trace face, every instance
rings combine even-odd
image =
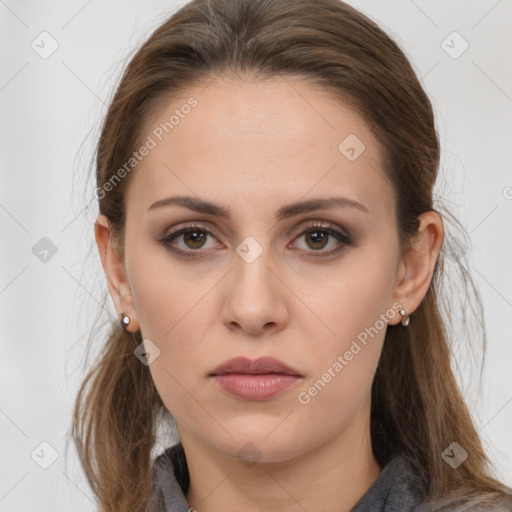
[[[192,438],[233,457],[251,445],[262,461],[286,461],[338,436],[348,438],[369,427],[370,391],[388,322],[399,322],[394,294],[400,258],[394,193],[382,170],[382,149],[360,115],[304,80],[282,79],[256,83],[216,78],[207,88],[196,88],[161,108],[147,123],[142,138],[151,148],[134,170],[126,191],[125,267],[137,320],[144,338],[161,351],[149,367],[161,399],[176,419],[181,436]],[[272,356],[295,370],[295,376],[252,376],[211,377],[218,365],[239,355],[249,359]],[[191,200],[182,204],[163,200],[187,195]],[[176,110],[171,129],[162,129]]]

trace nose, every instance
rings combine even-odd
[[[222,312],[222,322],[231,330],[238,330],[253,335],[263,335],[270,332],[274,333],[283,329],[289,321],[289,312],[285,294],[286,288],[276,274],[268,250],[264,250],[254,261],[247,260],[237,254],[234,255],[234,267],[225,280],[225,299]]]

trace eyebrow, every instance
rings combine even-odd
[[[354,208],[369,214],[369,210],[361,203],[352,199],[344,197],[330,197],[328,198],[319,198],[296,202],[281,207],[276,213],[276,219],[280,221],[300,214],[323,209],[333,209],[337,207],[344,207]],[[155,202],[148,208],[148,212],[162,208],[172,206],[178,206],[201,213],[216,216],[227,219],[231,219],[231,213],[230,209],[192,196],[175,196],[162,199]]]

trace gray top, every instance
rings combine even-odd
[[[398,454],[393,457],[384,467],[379,477],[352,509],[351,512],[402,512],[457,511],[508,511],[512,509],[507,506],[497,508],[486,506],[480,508],[478,502],[473,506],[468,504],[454,507],[453,503],[446,506],[434,507],[425,503],[424,498],[423,488],[413,464],[406,455]],[[195,511],[188,505],[183,491],[178,482],[176,475],[182,475],[180,480],[185,481],[184,487],[188,488],[188,470],[180,465],[176,452],[183,449],[181,444],[166,449],[164,453],[158,456],[155,462],[153,502],[149,505],[148,512],[191,512]]]
[[[412,511],[415,505],[419,504],[422,500],[421,486],[409,461],[403,456],[398,455],[391,459],[383,469],[380,476],[352,510],[352,512],[407,512]],[[189,512],[190,508],[175,475],[179,470],[177,458],[172,456],[174,452],[171,448],[166,449],[164,453],[158,456],[155,463],[155,491],[154,498],[159,503],[153,503],[150,511],[155,512]]]

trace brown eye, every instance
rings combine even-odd
[[[306,239],[310,247],[315,250],[323,249],[327,244],[329,240],[329,235],[326,231],[322,230],[313,230],[306,233]]]
[[[172,231],[159,241],[168,250],[184,257],[195,258],[204,257],[207,253],[207,249],[217,248],[221,245],[216,239],[217,234],[201,226],[189,225]],[[211,241],[209,246],[207,245],[209,237]]]
[[[195,229],[196,230],[187,230],[182,233],[184,242],[188,248],[195,249],[200,249],[204,245],[207,235],[204,231]]]
[[[297,246],[303,252],[305,257],[318,258],[333,256],[353,245],[352,237],[346,232],[323,224],[313,224],[308,226],[296,237],[295,241],[304,239],[304,243]]]

